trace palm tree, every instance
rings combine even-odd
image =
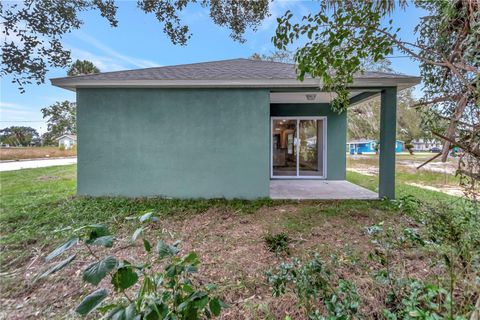
[[[67,74],[70,76],[84,75],[88,74],[99,73],[100,71],[93,63],[87,60],[79,60],[77,59],[70,67]]]

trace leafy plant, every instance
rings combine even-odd
[[[437,285],[426,283],[418,280],[410,279],[403,281],[398,281],[396,287],[397,292],[401,292],[402,298],[400,301],[388,301],[389,308],[384,309],[383,313],[386,319],[392,320],[401,319],[444,319],[454,319],[459,320],[467,318],[460,315],[453,317],[449,317],[452,310],[450,296],[448,290]]]
[[[99,224],[91,224],[76,229],[68,228],[75,235],[53,251],[46,258],[46,262],[56,259],[64,253],[81,244],[86,248],[89,255],[96,260],[84,269],[82,279],[94,286],[101,284],[104,279],[108,277],[114,290],[113,295],[105,288],[100,288],[87,295],[76,308],[76,312],[84,316],[96,310],[107,319],[189,319],[210,318],[218,316],[226,305],[217,297],[213,296],[215,285],[198,286],[191,278],[192,273],[196,272],[200,261],[195,251],[181,256],[178,241],[170,245],[161,240],[157,240],[156,245],[152,245],[146,237],[142,237],[143,247],[146,253],[145,261],[141,263],[133,263],[126,260],[121,261],[112,255],[101,257],[94,251],[95,246],[110,248],[114,245],[115,238],[110,233],[106,226]],[[44,278],[62,269],[75,259],[77,254],[73,254],[38,276]],[[144,223],[158,219],[152,211],[135,218]],[[135,231],[132,241],[137,241],[148,226],[143,226]],[[156,271],[155,266],[160,263],[164,263],[164,271]],[[114,302],[108,304],[103,303],[111,294]]]
[[[325,263],[321,260],[319,255],[316,254],[312,259],[302,264],[298,259],[294,258],[291,263],[282,263],[273,270],[267,272],[268,281],[272,288],[273,296],[278,297],[284,294],[288,291],[292,291],[296,295],[299,305],[303,308],[310,319],[349,319],[354,318],[358,315],[359,299],[355,285],[349,281],[340,279],[336,284],[332,277],[332,273],[326,267]],[[318,305],[324,305],[322,311]]]
[[[277,254],[284,252],[289,255],[289,244],[291,240],[288,234],[281,232],[283,233],[273,234],[275,235],[269,234],[264,237],[264,238],[266,246],[268,250]]]
[[[435,207],[417,202],[413,202],[418,209],[414,211],[406,210],[417,219],[418,228],[402,228],[384,227],[382,223],[367,228],[367,232],[372,238],[372,242],[375,246],[374,250],[369,254],[370,259],[380,266],[374,270],[374,277],[378,282],[386,287],[388,293],[384,302],[384,316],[388,319],[404,319],[408,318],[429,319],[465,319],[470,318],[469,314],[475,309],[475,302],[480,303],[478,295],[478,288],[480,253],[480,218],[474,204],[465,202],[453,204],[438,203]],[[392,257],[401,255],[401,251],[411,247],[422,247],[433,256],[432,262],[444,271],[435,281],[404,277],[405,270],[398,270],[400,266],[392,262]]]

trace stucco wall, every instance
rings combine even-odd
[[[163,196],[185,198],[205,198],[209,197],[242,198],[269,197],[269,96],[267,90],[231,89],[219,90],[197,89],[79,89],[77,93],[78,153],[78,195]]]
[[[327,116],[327,180],[346,180],[346,141],[347,123],[346,112],[340,114],[333,112],[328,104],[271,104],[271,116]]]

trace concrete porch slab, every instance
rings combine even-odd
[[[350,199],[360,199],[364,200],[377,199],[379,198],[378,194],[374,192],[354,184],[347,181],[317,180],[270,180],[270,199],[294,199],[298,200],[305,199],[331,200]]]

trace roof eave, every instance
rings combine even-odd
[[[303,81],[292,79],[256,79],[234,80],[84,80],[64,78],[51,79],[51,84],[55,86],[74,91],[79,88],[320,88],[322,83],[317,79],[306,79]],[[414,86],[420,83],[420,77],[403,77],[399,78],[361,78],[355,79],[353,84],[349,86],[350,88],[363,87],[382,88],[383,87],[398,87],[400,90]]]

